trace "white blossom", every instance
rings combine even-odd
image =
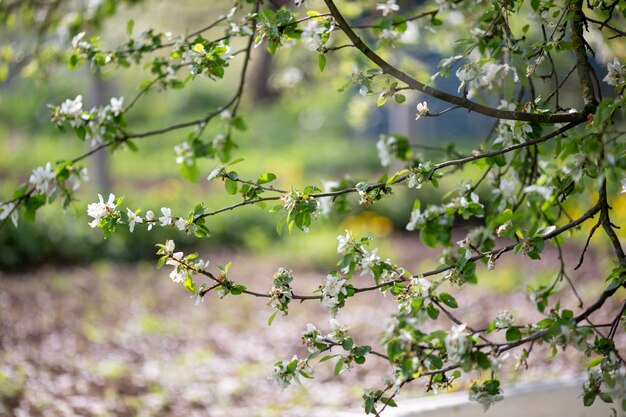
[[[422,212],[420,208],[415,209],[411,213],[409,222],[406,227],[406,231],[413,231],[420,228],[422,226],[433,216],[440,215],[442,208],[435,206],[430,206]]]
[[[150,210],[148,210],[145,217],[146,221],[148,225],[147,228],[149,232],[153,227],[155,223],[155,217],[154,213]]]
[[[383,167],[386,167],[390,165],[392,156],[393,148],[397,143],[397,139],[391,136],[380,135],[379,139],[376,146],[378,153],[379,158]]]
[[[360,266],[362,270],[361,276],[369,272],[374,276],[373,268],[380,263],[381,259],[377,253],[379,249],[375,249],[369,254],[365,249],[360,262]]]
[[[531,185],[524,188],[524,192],[528,193],[535,192],[541,195],[541,197],[545,200],[549,200],[552,196],[554,191],[554,187],[544,186],[535,185]]]
[[[447,335],[444,342],[449,359],[454,362],[460,362],[471,347],[468,338],[469,334],[465,332],[466,324],[455,326],[453,326]]]
[[[482,405],[484,411],[486,412],[495,402],[500,401],[504,398],[501,394],[491,394],[481,387],[473,384],[469,392],[469,397],[470,401],[475,401]]]
[[[400,38],[402,35],[401,33],[393,29],[387,29],[385,28],[380,31],[379,35],[380,39],[387,40],[392,42]]]
[[[115,116],[119,116],[119,115],[123,110],[123,105],[124,97],[120,97],[119,99],[113,97],[110,101],[110,107],[111,111]]]
[[[467,259],[468,259],[472,257],[471,247],[470,245],[469,238],[467,237],[455,243],[461,248],[465,250],[465,255],[463,256]]]
[[[8,217],[10,216],[11,220],[16,228],[18,224],[18,211],[14,202],[10,202],[8,203],[0,203],[0,221],[4,221]]]
[[[301,371],[305,372],[310,375],[313,374],[313,369],[304,360],[299,360],[297,356],[294,356],[290,362],[285,363],[282,361],[277,362],[272,373],[268,378],[274,382],[281,390],[285,389],[292,381],[299,384],[298,372]],[[295,361],[297,364],[295,369],[290,371],[288,368],[290,363]]]
[[[501,225],[496,229],[496,234],[500,237],[502,237],[509,229],[511,225],[511,223],[509,220]]]
[[[224,166],[219,166],[212,170],[211,173],[207,176],[207,180],[210,181],[211,181],[221,175],[225,169]]]
[[[411,279],[411,289],[421,296],[426,296],[429,294],[429,290],[431,286],[431,285],[430,281],[429,281],[423,277],[415,277]]]
[[[186,267],[181,263],[185,254],[182,252],[177,252],[172,254],[172,258],[167,260],[165,264],[174,266],[174,268],[169,275],[174,283],[179,283],[184,282],[187,277]]]
[[[102,195],[98,194],[99,202],[93,203],[88,204],[87,209],[87,214],[95,219],[88,224],[93,228],[97,227],[101,219],[106,218],[112,215],[116,212],[115,195],[111,194],[106,202],[103,199]]]
[[[495,323],[495,327],[498,329],[503,329],[508,328],[512,326],[514,322],[514,319],[510,312],[506,310],[504,310],[497,314],[497,315],[494,321]]]
[[[381,11],[383,16],[387,16],[394,12],[395,12],[399,11],[400,7],[396,4],[396,0],[388,0],[384,3],[377,3],[376,8],[376,10],[380,10]]]
[[[214,137],[212,141],[212,145],[211,145],[214,150],[218,150],[223,149],[227,141],[227,137],[223,134],[219,134]]]
[[[306,25],[302,28],[301,41],[310,51],[315,51],[319,49],[323,45],[323,41],[322,37],[327,29],[316,20],[309,20]]]
[[[333,196],[329,196],[327,197],[322,197],[318,198],[320,214],[323,216],[328,216],[332,210]],[[322,193],[328,193],[332,191],[332,189],[338,187],[339,183],[336,181],[322,181]]]
[[[68,179],[68,180],[71,184],[73,192],[74,191],[78,190],[78,189],[83,181],[85,182],[89,181],[88,171],[87,168],[82,168],[77,172],[73,171]]]
[[[342,294],[346,295],[347,291],[344,285],[345,285],[346,280],[341,278],[336,275],[332,274],[328,274],[325,279],[323,283],[323,287],[321,288],[322,296],[322,305],[327,308],[331,309],[333,313],[335,313],[334,309],[336,308],[339,303],[339,295]]]
[[[175,249],[175,242],[172,240],[167,240],[165,244],[165,249],[168,253],[172,253]]]
[[[410,219],[408,224],[406,226],[406,230],[409,231],[415,231],[418,225],[422,225],[426,222],[426,218],[419,208],[417,209],[412,211],[410,215]]]
[[[197,306],[204,302],[204,297],[199,291],[199,293],[191,297],[195,297],[195,300],[194,305]]]
[[[621,180],[621,189],[620,194],[622,194],[626,193],[626,178],[625,178]]]
[[[187,219],[182,217],[179,217],[175,222],[175,226],[181,231],[185,231],[189,223]]]
[[[220,113],[220,119],[225,122],[230,122],[232,118],[232,114],[227,108]]]
[[[143,223],[143,219],[128,208],[127,209],[128,223],[129,229],[131,233],[134,231],[135,224],[138,224]]]
[[[349,327],[340,325],[334,318],[329,319],[329,324],[331,332],[326,337],[336,342],[343,340],[346,337]]]
[[[346,233],[345,236],[340,235],[336,237],[338,241],[337,253],[345,253],[347,248],[350,244],[351,240],[353,239],[350,232],[351,231],[345,230]]]
[[[82,95],[78,95],[74,100],[68,98],[65,102],[61,104],[59,113],[64,116],[68,118],[76,118],[82,115],[82,110],[83,105],[82,100]]]
[[[453,267],[448,270],[444,276],[451,284],[460,287],[465,283],[465,279],[464,275],[460,269],[456,267]]]
[[[293,276],[292,271],[281,267],[273,277],[273,284],[269,292],[270,298],[268,304],[271,308],[281,312],[286,316],[288,312],[288,306],[294,296],[290,284],[293,280]]]
[[[483,71],[478,80],[480,86],[486,87],[490,89],[497,85],[501,85],[503,81],[509,73],[511,73],[513,82],[519,82],[519,78],[515,69],[507,64],[499,64],[492,62],[488,62],[482,66]]]
[[[315,344],[320,343],[323,341],[318,329],[311,323],[307,323],[306,331],[302,333],[302,340],[311,354],[320,350],[318,348]]]
[[[36,190],[41,194],[47,194],[50,183],[56,179],[56,175],[51,169],[51,165],[49,161],[45,167],[39,167],[34,170],[33,171],[29,179],[29,183],[35,186]]]
[[[185,164],[188,166],[192,166],[194,162],[194,153],[192,148],[189,142],[185,141],[180,144],[175,146],[174,150],[176,154],[176,164]]]
[[[607,64],[607,69],[608,73],[603,79],[608,85],[617,86],[625,82],[625,76],[626,72],[624,66],[622,66],[616,57],[613,62]]]
[[[427,115],[428,115],[429,111],[428,105],[426,101],[417,104],[416,109],[417,111],[416,116],[416,120]]]
[[[218,47],[223,48],[227,49],[226,50],[225,52],[219,55],[220,58],[224,60],[228,60],[233,58],[232,49],[230,45],[225,44],[223,43],[225,42],[221,41],[218,43]]]
[[[80,32],[72,38],[71,43],[72,47],[76,50],[79,46],[81,47],[85,47],[85,46],[89,47],[89,43],[85,41],[82,41],[86,33],[84,32]]]
[[[159,221],[161,224],[161,226],[167,226],[172,224],[172,216],[171,209],[169,208],[164,207],[160,209],[163,215],[162,217],[159,217]]]

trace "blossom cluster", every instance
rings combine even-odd
[[[432,179],[434,172],[435,165],[430,161],[426,161],[428,162],[419,163],[417,168],[412,168],[409,173],[407,182],[407,186],[410,188],[420,189],[424,183]]]
[[[75,99],[68,99],[59,106],[52,106],[52,114],[51,119],[59,128],[68,125],[73,128],[80,139],[90,141],[91,146],[97,146],[115,139],[119,129],[123,123],[123,114],[124,110],[123,105],[124,98],[111,98],[109,104],[99,107],[94,107],[90,110],[85,110],[83,107],[82,95],[78,95]]]
[[[275,384],[279,389],[283,390],[289,386],[293,382],[300,384],[299,375],[309,379],[313,373],[313,370],[306,360],[299,359],[296,355],[287,363],[280,361],[275,363],[273,371],[268,378],[275,383]]]
[[[465,331],[467,326],[466,324],[460,324],[462,325],[453,326],[447,334],[445,338],[445,346],[449,360],[456,362],[461,362],[470,351],[472,346],[472,340],[469,334]]]
[[[484,411],[486,411],[496,402],[500,401],[504,398],[499,387],[499,381],[493,380],[489,380],[480,385],[473,383],[469,392],[469,400],[477,402],[482,406]]]
[[[321,302],[323,306],[329,309],[333,317],[335,316],[340,305],[347,294],[346,283],[346,279],[340,277],[337,273],[333,273],[327,275],[323,282],[323,284],[321,288],[322,298]]]
[[[201,289],[197,292],[194,278],[195,275],[203,273],[210,263],[198,258],[196,254],[185,255],[182,251],[175,252],[175,242],[172,240],[167,240],[164,245],[157,245],[159,249],[156,254],[162,255],[159,262],[159,266],[164,264],[174,267],[170,273],[169,276],[174,283],[182,283],[185,288],[190,292],[197,295],[196,304],[202,301],[202,297],[204,294]]]
[[[106,236],[115,229],[116,224],[127,224],[131,234],[135,229],[136,225],[143,224],[147,225],[147,230],[151,230],[155,225],[159,225],[163,227],[174,227],[181,231],[189,232],[192,228],[197,230],[204,228],[202,221],[191,224],[189,218],[173,216],[171,208],[161,207],[161,216],[157,217],[152,210],[148,210],[143,218],[140,214],[141,210],[132,211],[129,207],[126,210],[126,220],[124,221],[120,212],[117,208],[121,203],[123,199],[110,194],[107,201],[104,201],[102,195],[98,194],[99,201],[87,205],[87,214],[94,219],[88,224],[93,228],[99,227],[103,229]]]
[[[506,310],[503,311],[499,313],[498,313],[494,321],[495,328],[500,329],[505,329],[511,327],[514,323],[514,319],[510,312]]]
[[[491,89],[502,86],[503,81],[508,77],[516,84],[519,80],[516,69],[507,64],[500,64],[493,62],[480,63],[470,62],[457,68],[456,75],[460,82],[458,92],[466,91],[468,98],[474,97],[481,89]]]
[[[273,284],[269,292],[270,298],[268,305],[273,309],[281,312],[285,317],[288,312],[288,307],[293,297],[293,292],[291,287],[291,283],[293,280],[293,275],[291,270],[282,268],[281,268],[273,275]]]
[[[609,85],[613,86],[618,87],[626,82],[626,70],[616,57],[613,62],[607,64],[607,75],[602,80]]]

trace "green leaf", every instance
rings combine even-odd
[[[273,322],[276,316],[278,311],[276,311],[269,317],[268,322],[268,326],[272,326],[271,325]]]
[[[394,98],[397,103],[400,104],[404,103],[406,101],[406,97],[404,95],[400,94],[396,94],[395,96],[394,94]]]
[[[592,392],[586,392],[584,395],[583,400],[584,406],[588,407],[592,405],[594,403],[596,395],[596,393]]]
[[[372,350],[371,346],[367,345],[363,345],[365,346],[355,347],[352,353],[356,356],[363,356],[367,354]]]
[[[134,25],[135,23],[133,19],[130,19],[127,23],[126,28],[126,32],[128,36],[131,36],[133,31]]]
[[[380,400],[382,403],[387,405],[390,407],[397,407],[397,405],[393,398],[387,397],[382,397]]]
[[[519,340],[522,336],[521,332],[518,328],[514,327],[510,327],[506,332],[506,339],[507,341],[512,342]]]
[[[313,376],[312,376],[304,371],[302,370],[300,370],[298,371],[300,375],[308,379],[313,379]]]
[[[458,308],[458,304],[455,298],[449,294],[447,293],[441,293],[440,292],[439,297],[444,304],[451,308]]]
[[[193,280],[188,276],[187,276],[184,282],[184,287],[190,292],[195,294],[195,284]]]
[[[427,313],[430,318],[434,320],[435,320],[438,318],[439,314],[439,310],[431,303],[429,303],[427,307]]]
[[[271,173],[268,172],[261,175],[257,180],[257,184],[261,185],[264,184],[268,183],[276,179],[277,178],[275,174]]]
[[[350,351],[354,343],[352,338],[350,337],[348,337],[344,339],[341,344],[342,344],[343,349],[347,351]]]
[[[598,395],[603,402],[608,403],[613,403],[613,399],[612,398],[609,394],[604,392],[600,392]]]
[[[489,369],[491,366],[491,362],[486,354],[482,352],[478,351],[477,351],[475,355],[475,358],[478,365],[483,369]]]
[[[239,295],[243,293],[247,288],[244,285],[238,284],[232,287],[230,291],[232,295]]]
[[[157,262],[156,268],[159,269],[163,267],[168,258],[167,256],[161,256]]]
[[[133,142],[129,140],[125,141],[125,142],[128,148],[131,152],[137,152],[138,150],[138,149],[137,145]]]
[[[234,196],[237,192],[238,187],[237,182],[230,179],[231,178],[226,178],[224,182],[225,188],[228,193]]]
[[[236,158],[236,159],[230,162],[226,165],[226,167],[230,167],[243,161],[244,161],[244,158]]]
[[[324,69],[326,65],[327,59],[326,55],[324,54],[319,54],[318,59],[318,65],[321,72],[323,72]]]
[[[74,70],[77,66],[79,58],[78,57],[76,54],[72,54],[69,59],[68,65],[70,70]]]
[[[298,360],[296,359],[294,359],[287,365],[286,370],[289,373],[294,373],[294,372],[297,368]]]
[[[408,169],[404,169],[395,173],[392,177],[387,180],[386,185],[391,185],[399,178],[403,175],[408,172]]]
[[[196,182],[199,173],[196,164],[194,163],[190,166],[185,163],[184,162],[181,166],[181,176],[187,180],[193,183]]]
[[[345,357],[341,357],[337,362],[334,369],[334,374],[337,375],[340,373],[346,360],[346,358]]]
[[[247,130],[247,126],[244,121],[243,118],[239,117],[235,117],[231,122],[233,127],[241,131],[245,131]],[[228,165],[232,165],[234,163],[232,163]]]
[[[590,369],[598,365],[602,362],[604,358],[600,357],[590,360],[588,364],[587,363],[587,368]]]

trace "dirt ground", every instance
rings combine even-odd
[[[156,271],[152,263],[132,266],[97,264],[87,267],[44,269],[18,275],[0,275],[0,416],[40,416],[329,416],[336,410],[360,407],[363,388],[379,387],[392,368],[381,359],[371,356],[365,364],[337,377],[333,375],[333,361],[315,365],[315,379],[280,391],[267,378],[275,361],[307,354],[299,338],[308,321],[328,332],[328,314],[317,302],[294,304],[287,318],[278,316],[271,327],[266,324],[270,313],[265,300],[245,296],[229,297],[221,300],[213,293],[198,307],[181,286],[170,282],[168,268]],[[525,292],[526,284],[517,286],[521,291],[499,289],[498,280],[509,279],[497,270],[526,274],[554,270],[555,262],[512,264],[504,258],[496,270],[479,276],[489,284],[470,287],[455,295],[460,304],[459,315],[478,328],[500,311],[507,308],[524,324],[523,317],[537,317]],[[372,293],[350,299],[337,318],[340,323],[348,325],[357,345],[370,344],[380,351],[377,339],[383,328],[384,319],[398,309],[390,295]],[[508,381],[542,380],[581,373],[587,361],[571,349],[553,359],[537,348],[526,372],[515,372],[515,354],[506,361],[503,372]],[[272,275],[280,265],[275,261],[225,253],[211,256],[212,264],[218,264],[233,260],[232,278],[263,293],[269,288]],[[601,260],[591,254],[589,265],[572,275],[588,305],[603,286],[595,272]],[[293,266],[298,293],[306,293],[315,290],[326,273],[309,268]],[[423,382],[411,384],[398,400],[423,394]],[[560,299],[578,311],[571,291],[562,283]],[[620,300],[610,300],[610,311],[593,319],[602,322],[620,308]],[[398,256],[409,260],[416,248],[408,248]],[[452,323],[441,316],[436,325],[448,329]],[[575,249],[568,256],[573,264],[578,255]],[[357,277],[361,284],[369,283],[366,277]],[[409,244],[399,241],[400,248]]]

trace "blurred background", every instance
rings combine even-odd
[[[436,267],[439,252],[422,247],[417,233],[404,232],[415,197],[425,204],[438,201],[462,180],[475,180],[483,173],[475,164],[446,177],[440,188],[425,187],[418,191],[395,187],[395,197],[364,209],[353,198],[350,212],[314,222],[310,232],[276,235],[277,214],[268,214],[256,207],[246,207],[208,219],[212,237],[200,241],[170,229],[119,231],[106,240],[87,224],[86,205],[96,200],[97,193],[125,196],[125,206],[158,212],[162,206],[184,214],[201,201],[214,210],[239,201],[223,191],[221,181],[207,182],[204,178],[220,161],[199,160],[200,180],[194,184],[182,178],[173,147],[184,141],[189,131],[182,130],[137,141],[139,152],[120,151],[89,161],[91,181],[79,190],[80,201],[65,212],[56,203],[39,210],[35,224],[23,221],[0,229],[0,415],[21,416],[91,415],[166,416],[328,415],[328,410],[359,406],[363,388],[377,387],[391,371],[381,360],[371,359],[362,367],[334,378],[330,361],[316,367],[318,378],[280,393],[267,378],[275,361],[306,354],[299,337],[309,321],[328,331],[328,314],[316,304],[295,305],[287,318],[278,317],[271,327],[266,326],[270,312],[262,299],[208,297],[197,307],[182,287],[172,284],[167,271],[155,269],[155,244],[173,238],[184,251],[195,251],[214,265],[233,261],[232,279],[264,293],[271,285],[271,276],[280,266],[293,269],[299,294],[313,291],[337,262],[336,237],[348,228],[357,236],[371,235],[381,254],[415,273]],[[380,134],[401,133],[420,146],[438,147],[454,143],[459,153],[468,154],[482,141],[494,122],[459,110],[445,119],[414,120],[415,104],[425,97],[409,96],[406,104],[375,107],[376,96],[361,97],[356,90],[336,91],[350,79],[351,61],[331,62],[320,76],[316,55],[303,48],[282,49],[273,59],[260,47],[254,50],[248,90],[240,113],[249,129],[235,134],[235,156],[246,160],[236,167],[240,177],[252,179],[269,170],[278,176],[277,187],[322,186],[322,181],[356,178],[373,181],[386,172],[393,174],[402,165],[382,168],[375,147]],[[122,95],[128,103],[149,74],[141,65],[94,74],[87,66],[72,72],[51,51],[48,58],[8,68],[0,89],[0,200],[6,200],[35,167],[82,154],[87,148],[70,133],[59,133],[49,121],[48,106],[82,94],[87,108]],[[555,248],[548,248],[543,261],[524,266],[525,259],[503,259],[492,273],[479,266],[479,286],[467,288],[459,298],[461,314],[479,327],[504,308],[511,310],[515,317],[533,318],[526,289],[552,282],[558,271]],[[75,28],[102,34],[102,45],[112,47],[125,40],[126,21],[135,20],[135,33],[152,27],[178,34],[198,28],[229,10],[228,1],[126,2],[96,30],[84,18]],[[195,79],[186,89],[151,93],[128,114],[130,131],[144,131],[199,117],[227,101],[236,86],[240,59],[235,59],[223,82]],[[385,318],[397,309],[392,299],[373,294],[352,299],[337,320],[351,327],[356,343],[376,346]],[[530,360],[542,365],[516,375],[512,358],[508,380],[531,380],[577,373],[585,366],[579,357],[567,353],[552,361],[541,355]],[[587,301],[604,286],[596,270],[611,270],[603,241],[594,242],[586,265],[571,277]],[[451,43],[441,42],[440,50],[422,50],[416,42],[423,33],[413,26],[412,40],[401,63],[411,65],[419,76],[433,69]],[[0,34],[14,50],[32,51],[33,36],[25,20],[0,29]],[[575,264],[583,242],[574,240],[566,245],[565,258]],[[622,194],[614,203],[617,225],[626,220],[626,200]],[[559,285],[563,302],[573,302],[573,296],[564,283]],[[423,151],[428,160],[443,161],[445,152]],[[402,396],[417,396],[424,388],[415,383]],[[440,84],[440,88],[456,91],[454,76]],[[577,92],[575,83],[565,86],[564,101]],[[51,35],[51,44],[68,37]],[[429,101],[433,112],[445,108]],[[208,126],[207,138],[218,129]],[[347,13],[361,13],[348,7]]]

